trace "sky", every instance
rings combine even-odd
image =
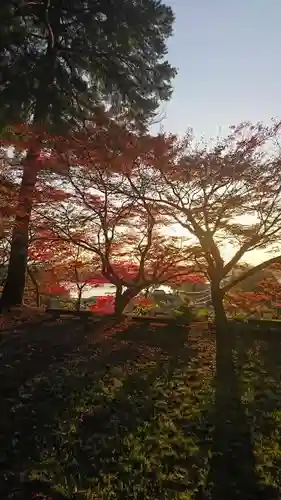
[[[281,116],[281,32],[280,28],[281,0],[163,0],[172,7],[176,17],[173,36],[168,43],[168,59],[179,71],[174,83],[174,91],[171,101],[162,108],[166,117],[163,122],[166,131],[183,133],[190,125],[197,136],[214,137],[220,130],[224,133],[228,126],[246,120],[255,121],[260,120],[267,121],[272,117]]]
[[[171,6],[176,17],[173,36],[168,43],[168,61],[179,70],[174,83],[174,91],[171,101],[162,107],[162,113],[165,117],[161,124],[166,131],[182,134],[190,127],[194,129],[195,136],[207,139],[226,133],[229,126],[244,121],[262,121],[267,122],[273,117],[281,117],[281,32],[280,28],[281,10],[281,0],[162,0]],[[253,251],[247,259],[256,264],[270,256],[262,252]],[[228,260],[234,253],[234,248],[227,244],[223,250],[224,258]],[[155,125],[153,130],[158,131],[160,125]]]

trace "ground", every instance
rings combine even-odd
[[[199,329],[154,323],[128,322],[117,325],[86,319],[61,317],[27,325],[19,322],[3,332],[0,341],[0,499],[66,499],[78,500],[145,499],[179,499],[277,499],[281,490],[281,336],[233,331],[232,362],[225,364],[224,377],[216,378],[216,344],[214,334]]]

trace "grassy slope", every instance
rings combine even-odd
[[[213,441],[221,439],[219,425],[215,410],[215,390],[214,383],[215,345],[214,336],[181,328],[137,324],[106,327],[69,318],[30,327],[4,338],[0,347],[1,358],[0,373],[1,412],[0,417],[0,476],[10,480],[9,486],[0,478],[0,498],[5,500],[5,489],[10,491],[18,478],[50,480],[53,492],[48,496],[55,499],[55,491],[62,491],[68,498],[109,500],[114,499],[176,499],[181,500],[207,498],[258,498],[257,489],[247,496],[245,483],[239,485],[237,477],[220,478],[221,463],[228,461],[226,450]],[[281,422],[280,363],[281,342],[275,338],[274,343],[237,336],[235,347],[235,365],[247,422],[251,424],[255,438],[254,447],[259,484],[267,483],[277,487],[270,492],[270,498],[277,498],[276,491],[281,484],[279,458]],[[230,422],[230,432],[235,431],[236,414],[227,415],[229,394],[225,394],[225,419]],[[240,458],[244,456],[242,442],[245,437],[239,428]],[[41,486],[33,484],[33,490],[38,492]],[[264,423],[262,414],[265,410],[268,415]],[[267,498],[263,489],[260,498]],[[212,480],[218,483],[216,489],[212,485]]]

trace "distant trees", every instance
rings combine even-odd
[[[280,264],[274,264],[265,269],[263,269],[255,274],[250,276],[236,286],[232,288],[226,297],[226,305],[229,311],[230,310],[243,312],[247,314],[259,313],[261,314],[265,311],[271,311],[271,313],[276,314],[277,310],[280,309],[281,297],[281,288],[279,276],[280,276]]]
[[[71,243],[54,237],[53,232],[46,230],[33,235],[33,240],[29,249],[29,259],[27,269],[27,274],[34,286],[36,293],[37,301],[37,305],[40,305],[40,296],[57,292],[58,296],[65,291],[65,295],[72,292],[76,299],[76,310],[80,311],[83,293],[88,285],[95,283],[97,274],[100,276],[99,270],[100,266],[98,259],[89,256],[82,251],[80,247]]]
[[[38,160],[44,141],[41,127],[46,127],[51,133],[64,134],[66,130],[78,130],[88,122],[94,120],[98,109],[110,106],[114,115],[125,114],[126,121],[144,129],[154,115],[160,102],[169,99],[171,92],[171,81],[176,72],[166,60],[166,40],[171,35],[174,17],[171,8],[155,0],[143,2],[108,2],[75,0],[70,2],[44,0],[29,2],[2,0],[0,8],[1,29],[0,52],[1,77],[0,82],[0,128],[2,132],[7,126],[33,123],[36,127],[36,141],[31,144],[22,163],[23,170],[14,227],[12,237],[7,279],[0,303],[2,309],[22,303],[27,260],[28,231],[36,182],[42,166]]]
[[[232,289],[233,291],[238,290],[245,292],[260,291],[261,287],[261,283],[266,282],[264,281],[274,282],[278,283],[280,281],[276,278],[280,275],[279,266],[277,263],[277,267],[273,265],[266,268],[261,269],[250,275],[241,281],[234,287]],[[239,277],[242,273],[245,274],[248,270],[248,272],[254,267],[249,264],[245,263],[239,270],[239,267],[233,275],[232,279]]]

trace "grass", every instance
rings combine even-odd
[[[50,318],[40,324],[18,325],[9,333],[4,335],[0,344],[0,409],[0,498],[4,500],[65,498],[78,500],[145,499],[173,499],[177,500],[278,498],[281,485],[281,414],[280,362],[281,340],[277,335],[268,338],[260,333],[258,338],[249,332],[233,335],[232,362],[224,358],[225,377],[215,378],[216,353],[215,336],[210,333],[155,321],[150,323],[126,321],[119,325],[65,317],[54,320]]]
[[[241,397],[251,429],[255,456],[256,468],[263,483],[276,489],[280,494],[277,498],[281,498],[281,386],[281,336],[277,333],[267,336],[262,334],[258,336],[249,334],[246,338],[239,338],[237,342],[236,359],[237,371],[241,380]]]

